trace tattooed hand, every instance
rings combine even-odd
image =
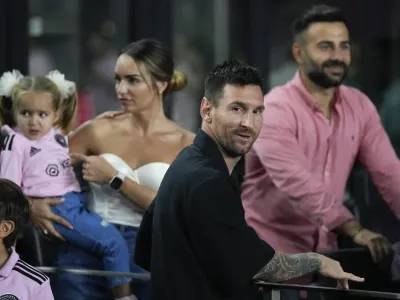
[[[348,289],[348,280],[362,282],[364,279],[349,273],[344,272],[339,263],[327,257],[314,253],[293,254],[293,255],[276,252],[271,261],[264,267],[260,271],[254,278],[256,280],[260,280],[272,282],[278,282],[285,281],[305,275],[314,272],[318,272],[327,277],[333,278],[338,280],[338,286],[344,288]]]
[[[319,271],[321,275],[338,280],[337,284],[339,288],[349,289],[349,280],[358,282],[362,282],[365,280],[362,278],[354,275],[350,273],[345,272],[342,268],[339,262],[338,262],[327,257],[322,255],[318,255],[322,264],[320,271]]]

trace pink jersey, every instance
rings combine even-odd
[[[25,195],[33,197],[50,197],[61,196],[69,192],[80,192],[80,187],[74,174],[69,155],[67,137],[63,136],[58,130],[53,129],[39,140],[30,140],[7,126],[3,126],[2,131],[7,134],[0,157],[0,178],[6,178],[13,181],[20,186]]]
[[[19,259],[19,256],[12,247],[12,253],[4,266],[0,270],[0,299],[19,300],[54,300],[53,294],[50,285],[50,280],[45,274]]]

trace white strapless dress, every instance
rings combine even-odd
[[[110,223],[130,226],[135,227],[139,227],[144,213],[144,210],[127,199],[120,193],[110,188],[108,184],[102,184],[90,183],[91,191],[89,199],[88,209],[98,214],[103,218]],[[116,155],[108,153],[100,155],[115,169],[124,174],[130,179],[140,184],[155,190],[158,190],[164,176],[169,167],[169,164],[160,162],[155,162],[144,165],[136,169],[132,169],[126,162]]]

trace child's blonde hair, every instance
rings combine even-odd
[[[0,95],[1,99],[0,106],[0,119],[1,125],[5,124],[15,128],[14,108],[18,107],[18,103],[22,95],[28,92],[41,92],[51,94],[53,101],[54,109],[61,113],[54,126],[62,130],[64,134],[68,134],[73,129],[77,111],[77,95],[75,83],[65,80],[64,75],[57,71],[52,71],[46,76],[24,76],[17,70],[4,73],[0,80]]]

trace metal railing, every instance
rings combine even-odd
[[[355,296],[367,298],[396,299],[400,299],[400,294],[394,293],[360,290],[350,289],[348,290],[336,288],[329,287],[325,287],[309,285],[302,285],[286,284],[276,283],[262,282],[260,281],[255,284],[262,290],[263,296],[263,300],[281,300],[281,290],[294,290],[312,292],[333,293],[345,295],[350,296]]]
[[[45,273],[61,273],[61,272],[74,274],[77,275],[91,276],[110,277],[124,277],[136,279],[146,281],[150,280],[150,274],[131,273],[121,272],[114,272],[101,270],[85,269],[66,268],[46,267],[34,267]]]
[[[348,290],[336,288],[308,285],[303,285],[287,284],[258,281],[256,285],[263,294],[263,300],[281,300],[281,290],[294,290],[312,292],[329,293],[333,293],[351,296],[357,296],[367,298],[394,299],[400,299],[400,294],[394,293],[373,291],[350,289]],[[119,272],[113,272],[101,270],[67,268],[45,267],[35,267],[45,273],[58,273],[63,272],[86,276],[117,277],[126,277],[144,281],[150,280],[150,274],[129,273]]]

